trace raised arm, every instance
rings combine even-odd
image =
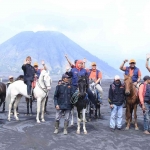
[[[72,64],[73,65],[70,60],[69,60],[67,55],[65,55],[65,57],[68,62],[71,68]]]
[[[46,70],[47,70],[47,68],[44,61],[42,61],[43,69]]]
[[[128,63],[128,60],[126,58],[121,65],[120,68],[120,70],[124,71],[124,66],[127,61]]]
[[[146,61],[146,67],[149,72],[150,72],[149,62],[149,58],[147,58]]]

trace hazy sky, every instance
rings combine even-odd
[[[126,58],[145,59],[146,53],[150,52],[150,0],[10,0],[0,0],[0,44],[12,36],[22,31],[29,31],[50,30],[62,32],[82,47],[104,60],[115,67],[119,66],[122,61],[122,59]]]

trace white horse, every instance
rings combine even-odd
[[[39,117],[40,109],[41,103],[42,105],[42,110],[41,117],[42,121],[46,121],[44,119],[44,109],[46,98],[50,89],[51,89],[51,84],[52,82],[48,72],[47,74],[47,72],[44,69],[41,73],[39,78],[36,83],[36,87],[35,87],[33,92],[35,97],[36,99],[37,97],[37,115],[36,119],[39,124],[40,122]],[[11,110],[13,102],[15,101],[14,106],[14,118],[15,116],[16,120],[19,120],[16,109],[20,100],[22,96],[29,98],[28,94],[27,93],[27,85],[22,80],[18,80],[11,84],[10,85],[7,90],[6,95],[6,108],[10,109],[9,110],[8,115],[8,120],[10,121]]]

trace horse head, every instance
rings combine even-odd
[[[124,79],[125,89],[125,93],[127,96],[130,95],[132,88],[133,84],[132,83],[132,77],[128,75],[124,75]]]
[[[79,94],[81,97],[85,97],[86,96],[87,82],[87,77],[85,76],[81,76],[78,78],[78,82]]]
[[[45,70],[42,70],[42,71],[39,78],[40,79],[42,80],[46,88],[49,90],[51,89],[51,85],[52,81],[50,75],[48,74],[50,73]]]

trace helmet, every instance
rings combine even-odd
[[[33,66],[38,66],[38,63],[36,61]]]
[[[129,63],[135,63],[137,62],[133,59],[131,59]]]

